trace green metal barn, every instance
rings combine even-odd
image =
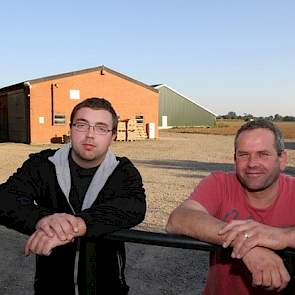
[[[159,128],[179,127],[206,126],[212,126],[215,124],[217,115],[211,111],[200,105],[168,86],[164,84],[153,85],[159,92]]]

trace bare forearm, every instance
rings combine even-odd
[[[294,227],[290,227],[283,229],[283,233],[287,240],[287,247],[294,248],[295,248],[295,227],[293,226]]]
[[[182,234],[196,238],[205,241],[217,244],[222,244],[223,242],[222,237],[218,233],[225,225],[225,223],[206,213],[199,210],[193,210],[186,208],[177,208],[170,216],[166,228],[167,232],[178,234]]]

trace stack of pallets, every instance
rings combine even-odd
[[[135,134],[136,140],[144,140],[148,138],[146,130],[144,123],[136,123],[136,127]]]
[[[117,136],[116,139],[118,141],[129,141],[144,140],[148,138],[144,123],[143,122],[139,122],[135,119],[128,119],[126,120],[122,120],[118,122]]]
[[[129,119],[127,123],[127,141],[134,141],[138,138],[136,138],[136,134],[137,124],[135,119]]]
[[[127,136],[126,121],[119,121],[118,123],[117,134],[116,141],[125,141],[127,140]]]

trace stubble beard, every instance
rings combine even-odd
[[[264,176],[264,179],[261,179],[259,182],[252,185],[251,183],[251,179],[249,180],[248,181],[247,176],[242,176],[241,173],[237,173],[237,177],[242,186],[248,191],[251,192],[260,192],[265,190],[272,186],[278,179],[281,171],[276,169],[274,172],[267,176]]]
[[[82,151],[77,150],[76,148],[72,146],[72,152],[74,155],[74,157],[79,161],[78,166],[80,162],[80,164],[87,163],[87,165],[91,163],[92,162],[97,162],[96,165],[99,165],[101,161],[100,158],[100,156],[95,154],[96,153],[85,153]]]

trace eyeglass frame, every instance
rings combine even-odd
[[[98,127],[104,129],[103,126],[99,125],[90,125],[89,123],[83,122],[75,122],[77,123],[73,123],[72,122],[71,127],[75,127],[74,129],[78,131],[79,132],[89,132],[90,127],[94,128],[93,129],[93,132],[98,135],[105,135],[109,133],[109,132],[113,132],[115,130],[113,129],[107,129],[106,127],[105,132],[106,133],[102,132],[104,133],[98,132],[96,131],[96,127]],[[87,130],[79,130],[76,125],[79,124],[80,124],[84,126],[87,126]]]

